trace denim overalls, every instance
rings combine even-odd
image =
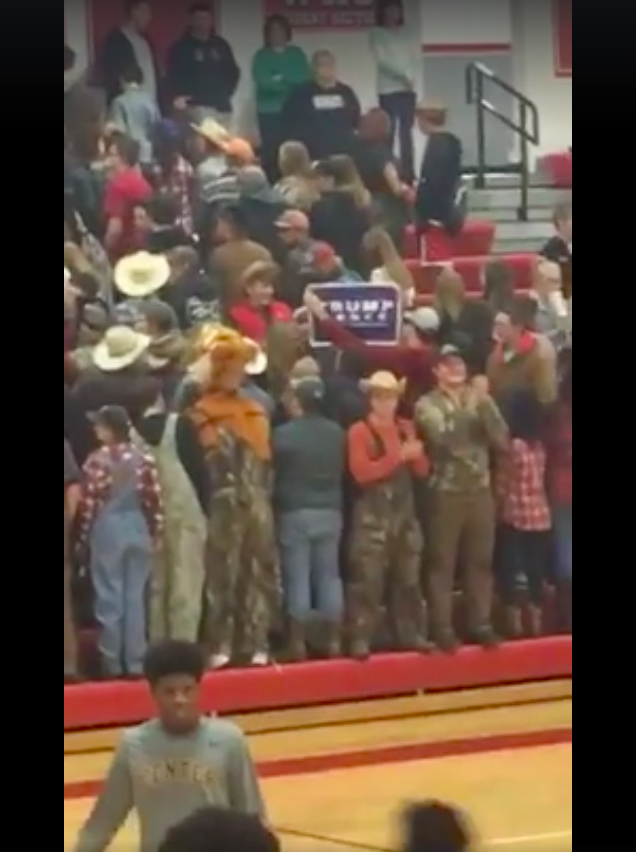
[[[153,560],[153,547],[138,488],[139,468],[144,462],[140,450],[132,449],[133,456],[121,461],[111,460],[111,491],[108,499],[97,516],[90,538],[90,569],[95,595],[95,615],[100,629],[99,650],[105,675],[116,678],[125,675],[137,676],[143,674],[143,662],[147,647],[147,591],[151,576]]]

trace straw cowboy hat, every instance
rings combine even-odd
[[[369,394],[379,393],[384,394],[390,394],[402,397],[406,390],[406,380],[399,380],[393,373],[381,371],[374,374],[370,379],[366,380],[361,383],[362,389]]]
[[[224,150],[232,140],[232,136],[226,128],[219,122],[212,118],[208,118],[199,124],[193,124],[192,129],[201,137],[216,147]]]
[[[254,341],[248,338],[245,338],[246,342],[252,346],[257,350],[257,353],[245,368],[246,375],[249,377],[259,377],[265,375],[269,366],[269,360],[265,351]]]
[[[160,291],[169,281],[171,274],[170,264],[164,255],[155,255],[145,252],[141,252],[119,260],[114,272],[114,279],[117,290],[123,295],[132,299],[145,299]]]
[[[117,373],[137,363],[147,352],[150,345],[150,339],[125,326],[117,326],[108,330],[103,339],[95,348],[93,354],[94,365],[103,372],[110,373]]]

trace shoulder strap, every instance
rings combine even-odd
[[[176,443],[179,415],[175,414],[170,414],[167,418],[165,431],[162,443],[163,446],[175,447]]]
[[[367,419],[366,423],[366,427],[373,444],[373,449],[376,460],[381,459],[386,453],[386,448],[383,440],[379,433],[374,429],[372,424]]]

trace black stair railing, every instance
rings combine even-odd
[[[467,103],[476,108],[477,122],[477,151],[478,157],[476,183],[476,187],[480,189],[486,188],[488,171],[487,161],[488,119],[492,117],[510,128],[520,141],[521,149],[521,203],[518,213],[520,221],[525,222],[529,221],[531,181],[531,148],[541,143],[541,124],[538,106],[521,92],[482,63],[472,63],[467,67],[466,78]],[[502,90],[512,97],[515,108],[515,118],[511,118],[500,111],[488,98],[492,88]]]

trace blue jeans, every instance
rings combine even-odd
[[[380,97],[380,105],[384,112],[390,117],[392,124],[392,139],[399,141],[400,161],[404,180],[410,183],[414,182],[416,177],[414,131],[416,119],[417,99],[416,95],[411,92],[406,91]]]
[[[280,515],[278,523],[279,542],[285,590],[287,614],[293,620],[304,623],[310,619],[314,610],[322,617],[332,623],[340,622],[344,613],[344,589],[340,569],[340,548],[343,530],[343,518],[341,512],[326,510],[304,510]]]
[[[105,675],[116,679],[125,674],[139,676],[143,673],[144,658],[147,650],[147,623],[146,598],[153,567],[153,550],[142,513],[116,516],[106,510],[96,524],[91,540],[90,573],[94,589],[94,610],[99,629],[99,651]]]
[[[572,520],[573,512],[572,505],[554,506],[554,524],[556,551],[556,571],[558,580],[565,583],[572,582],[573,578],[572,553],[573,549],[573,539]]]

